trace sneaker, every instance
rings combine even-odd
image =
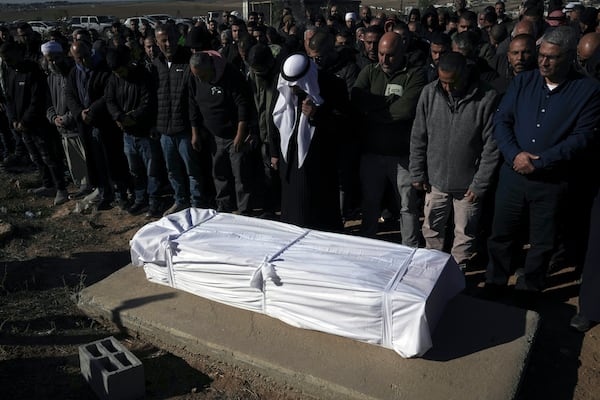
[[[56,195],[54,201],[54,205],[57,206],[65,203],[69,200],[69,196],[67,190],[58,190],[56,193]]]
[[[189,208],[189,207],[183,204],[174,203],[173,205],[166,210],[163,214],[163,216],[166,216],[171,214],[176,213],[185,209]]]
[[[31,189],[28,192],[36,196],[45,197],[52,197],[56,195],[56,191],[54,188],[50,187],[49,188],[42,186],[42,187]]]
[[[127,210],[129,214],[134,215],[139,215],[146,211],[148,207],[149,206],[145,203],[134,203],[134,205],[132,206]]]

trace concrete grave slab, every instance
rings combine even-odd
[[[129,265],[80,292],[79,307],[92,318],[108,320],[120,327],[137,334],[159,347],[166,345],[214,357],[225,362],[254,368],[280,381],[293,386],[321,399],[470,399],[507,400],[516,395],[539,324],[539,315],[533,312],[460,295],[450,302],[433,335],[433,348],[421,359],[404,359],[391,350],[341,337],[292,327],[270,317],[210,301],[188,293],[147,281],[143,269]]]

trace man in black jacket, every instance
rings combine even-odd
[[[252,102],[249,88],[244,77],[234,65],[228,62],[216,51],[210,50],[193,54],[190,60],[190,66],[194,79],[190,84],[189,115],[192,126],[192,144],[195,148],[201,140],[201,132],[206,131],[211,137],[211,150],[213,162],[213,178],[216,190],[217,210],[227,212],[238,211],[242,214],[249,213],[250,177],[243,173],[248,172],[249,168],[244,168],[246,160],[245,151],[249,149],[248,123],[252,117]]]
[[[97,188],[98,199],[97,210],[111,209],[115,195],[119,205],[123,209],[127,207],[128,173],[127,161],[122,150],[122,133],[108,113],[104,96],[106,86],[111,74],[102,55],[102,49],[98,49],[93,56],[91,47],[86,41],[75,41],[72,45],[70,51],[76,65],[70,72],[65,91],[68,108],[76,119],[79,131],[83,136],[86,149],[86,160],[88,164],[88,171],[91,185]]]
[[[113,74],[109,80],[105,95],[108,111],[123,133],[124,145],[124,150],[129,166],[129,171],[133,179],[135,202],[127,211],[134,216],[140,214],[148,208],[146,216],[152,218],[161,217],[160,209],[159,192],[162,186],[162,181],[164,165],[160,142],[150,135],[152,124],[152,117],[155,113],[155,100],[150,87],[150,79],[149,72],[142,67],[132,63],[130,52],[127,46],[121,45],[115,49],[109,49],[107,53],[107,63]]]
[[[190,51],[178,45],[178,33],[173,25],[160,25],[155,29],[157,44],[162,53],[153,61],[152,68],[158,104],[156,123],[156,130],[161,136],[161,144],[167,167],[169,179],[174,191],[175,200],[172,206],[164,212],[165,216],[182,210],[190,206],[206,208],[210,206],[209,188],[206,184],[206,180],[203,169],[210,161],[198,145],[197,150],[192,146],[192,139],[188,108],[188,87],[191,76],[189,67]]]
[[[61,160],[61,156],[58,150],[58,136],[56,130],[52,129],[45,118],[46,95],[48,91],[46,78],[37,63],[26,59],[24,50],[15,42],[5,42],[0,48],[0,56],[7,64],[5,87],[7,98],[6,104],[9,108],[10,125],[22,138],[31,159],[38,169],[43,182],[43,186],[33,190],[34,195],[55,196],[54,205],[62,204],[68,200],[68,195]]]

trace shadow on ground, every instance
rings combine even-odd
[[[112,252],[98,252],[76,253],[67,258],[53,257],[37,257],[32,259],[21,261],[0,262],[0,277],[3,277],[1,289],[6,292],[12,292],[22,290],[37,290],[64,287],[89,286],[105,278],[130,262],[130,255],[128,251],[116,251]]]

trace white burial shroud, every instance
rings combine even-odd
[[[431,335],[448,301],[464,288],[464,276],[448,254],[434,250],[416,249],[384,241],[304,229],[294,225],[202,209],[190,208],[141,227],[131,241],[132,264],[143,267],[149,281],[170,286],[218,302],[271,316],[296,327],[321,331],[391,348],[403,357],[421,356],[432,347]]]

